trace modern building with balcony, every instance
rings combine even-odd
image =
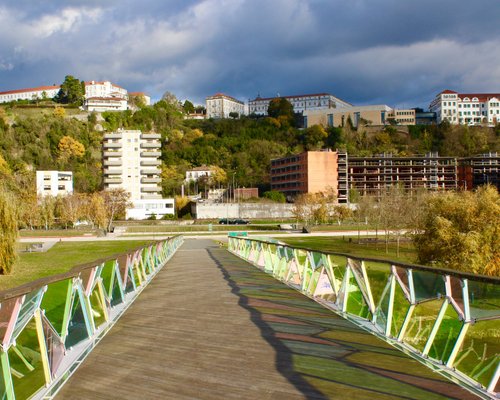
[[[130,199],[135,206],[127,211],[126,218],[139,219],[149,218],[153,214],[158,218],[174,214],[174,199],[163,199],[161,195],[161,162],[159,158],[161,154],[161,135],[156,133],[143,133],[139,130],[117,130],[119,131],[104,134],[102,147],[103,151],[103,180],[105,189],[123,188],[132,195]]]
[[[489,153],[481,154],[471,157],[464,158],[460,160],[459,177],[459,182],[461,187],[468,190],[473,189],[479,186],[488,184],[496,187],[500,192],[500,154],[496,152],[491,152]]]
[[[454,157],[441,157],[436,152],[419,156],[398,157],[390,154],[368,157],[349,157],[347,162],[348,168],[348,190],[356,190],[359,194],[380,196],[388,190],[391,186],[398,185],[411,192],[418,189],[439,190],[455,190],[459,187],[458,168],[458,160]]]
[[[65,196],[73,193],[73,173],[70,171],[36,171],[36,186],[38,195],[43,196],[51,196],[55,197],[59,195],[61,196]]]

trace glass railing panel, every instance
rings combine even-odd
[[[12,313],[14,312],[15,308],[18,298],[17,297],[8,299],[1,302],[0,307],[0,343],[4,341],[7,330],[12,317]]]
[[[393,307],[392,320],[390,332],[390,336],[394,337],[398,336],[400,332],[410,307],[410,304],[402,288],[396,280],[395,285],[394,298]]]
[[[465,339],[455,360],[453,366],[458,370],[487,387],[493,376],[500,360],[500,320],[491,320],[489,321],[480,321],[469,326]]]
[[[388,263],[368,261],[364,261],[365,268],[369,283],[371,293],[375,306],[379,305],[383,293],[387,285],[389,278],[391,275],[391,265]]]
[[[111,306],[115,306],[123,302],[123,293],[121,287],[121,282],[118,276],[115,274],[112,281],[111,286]]]
[[[445,313],[428,354],[433,359],[446,363],[453,349],[463,324],[457,312],[451,304],[449,304],[446,309]]]
[[[355,277],[351,274],[349,282],[346,310],[348,313],[362,318],[367,319],[371,318],[371,314],[368,305]]]
[[[110,260],[105,262],[100,275],[102,280],[105,293],[108,297],[111,297],[112,291],[112,280],[114,272],[113,273],[115,266],[115,260]]]
[[[52,325],[58,334],[62,336],[64,315],[66,308],[66,304],[71,298],[68,294],[71,292],[73,279],[67,279],[61,281],[49,284],[41,302],[41,309],[45,311],[45,316]]]
[[[42,314],[42,324],[45,341],[46,348],[51,374],[53,377],[61,363],[64,357],[65,352],[65,348],[61,338],[47,319]]]
[[[437,298],[445,295],[445,282],[443,278],[443,275],[435,273],[425,271],[413,270],[412,272],[416,301],[418,302],[429,299]]]
[[[14,330],[13,337],[15,339],[24,327],[33,316],[35,311],[39,306],[40,301],[43,294],[42,288],[31,292],[25,295],[25,300],[21,307]]]
[[[106,312],[105,308],[106,306],[99,290],[99,288],[96,284],[91,294],[89,299],[91,307],[91,315],[94,321],[94,325],[97,329],[101,325],[106,322]]]
[[[44,386],[46,382],[43,368],[41,351],[39,344],[35,320],[33,317],[20,333],[16,340],[16,345],[9,348],[8,354],[13,385],[16,399],[27,399]]]
[[[347,262],[347,258],[344,256],[335,255],[329,254],[328,257],[333,273],[333,278],[335,282],[332,282],[337,290],[341,287],[342,283],[345,273]]]
[[[322,253],[318,252],[310,252],[310,254],[311,268],[316,269],[320,267],[323,263],[322,262],[323,257]]]
[[[469,301],[471,318],[475,319],[479,319],[496,317],[500,317],[500,284],[485,283],[476,281],[472,281],[468,280]]]
[[[65,340],[65,346],[68,348],[73,346],[85,339],[87,339],[89,335],[86,321],[85,316],[85,312],[81,303],[80,298],[76,290],[73,295],[74,296],[73,303],[71,308],[69,321],[68,328],[68,333]]]
[[[379,330],[385,334],[387,322],[389,308],[390,302],[391,282],[388,281],[380,296],[380,300],[376,303],[376,309],[374,319],[374,321]]]
[[[403,341],[407,344],[421,352],[423,351],[442,305],[444,300],[438,299],[417,304],[414,310],[408,327],[405,334]]]

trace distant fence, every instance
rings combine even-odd
[[[0,293],[0,338],[1,342],[0,357],[1,368],[0,385],[0,399],[50,399],[133,301],[182,244],[182,237],[178,236],[142,247],[114,258],[104,259],[75,268],[67,273],[42,279],[20,287]]]
[[[415,265],[408,265],[341,254],[294,248],[280,243],[237,237],[229,237],[229,250],[285,283],[412,355],[430,367],[484,397],[498,398],[500,390],[500,279],[485,277]]]

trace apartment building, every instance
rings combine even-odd
[[[318,193],[333,190],[337,195],[339,190],[338,163],[338,153],[330,150],[323,151],[309,151],[294,155],[272,160],[271,165],[270,177],[271,183],[271,190],[279,191],[290,197],[305,193]]]
[[[288,100],[292,105],[295,113],[303,113],[309,110],[319,110],[341,108],[351,107],[352,105],[328,93],[319,93],[317,94],[309,94],[289,96],[282,96]],[[279,98],[281,96],[264,98],[258,96],[254,100],[249,100],[248,107],[249,114],[262,115],[267,115],[270,101],[275,98]]]
[[[70,171],[56,171],[52,170],[50,171],[36,171],[36,182],[37,194],[43,197],[46,196],[51,196],[55,197],[59,195],[63,196],[68,195],[73,193],[73,173]]]
[[[356,190],[362,195],[374,195],[379,196],[393,185],[398,185],[409,191],[420,189],[439,190],[455,190],[459,187],[458,168],[458,160],[454,157],[442,157],[435,153],[430,153],[425,155],[417,156],[400,157],[389,154],[367,157],[349,157],[347,162],[348,168],[348,184],[349,190]]]
[[[451,124],[456,125],[481,125],[494,126],[500,122],[500,93],[460,93],[449,90],[445,90],[436,95],[430,105],[430,111],[436,113],[436,122],[440,123],[446,120]]]
[[[11,101],[24,100],[50,99],[56,96],[60,89],[60,86],[56,85],[50,86],[43,86],[32,88],[13,90],[8,91],[0,92],[0,103],[13,102]]]
[[[163,199],[161,195],[161,172],[160,167],[161,145],[160,140],[162,135],[155,133],[143,133],[139,130],[119,130],[111,133],[105,133],[103,137],[103,159],[104,189],[122,188],[131,194],[131,200],[133,207],[127,211],[126,218],[141,219],[147,218],[154,214],[157,218],[169,214],[174,215],[174,199]]]
[[[229,118],[230,114],[235,113],[240,116],[245,114],[245,103],[230,96],[221,93],[216,94],[206,98],[206,114],[207,118]]]

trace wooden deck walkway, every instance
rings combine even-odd
[[[311,399],[472,399],[476,397],[370,334],[365,332],[216,245],[212,240],[188,240],[88,357],[59,393],[57,399]]]

